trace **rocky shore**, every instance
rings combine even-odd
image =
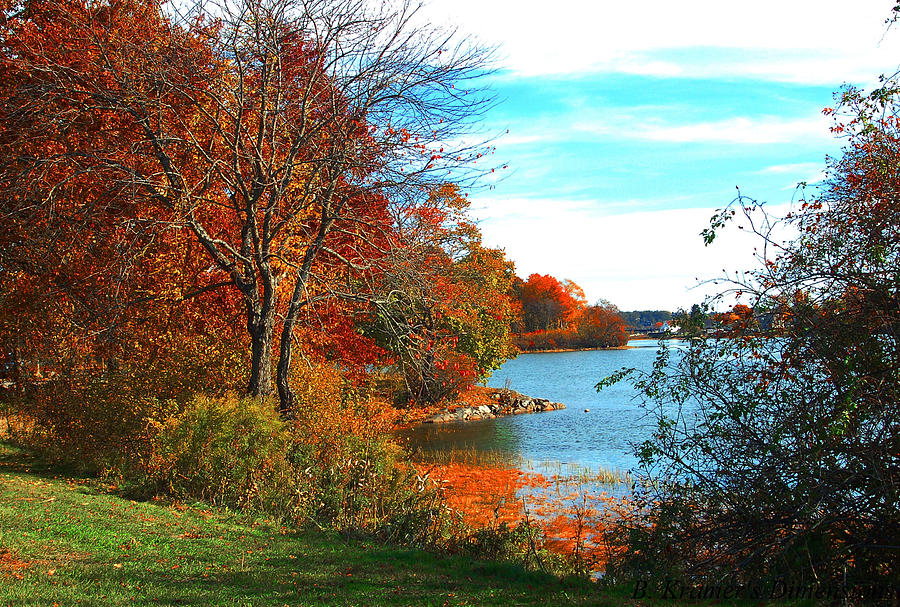
[[[498,390],[490,390],[488,397],[489,403],[478,406],[464,406],[444,409],[433,415],[421,421],[421,423],[440,423],[489,419],[510,415],[551,411],[565,408],[565,404],[552,402],[546,399],[530,397],[511,390]]]

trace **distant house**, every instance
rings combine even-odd
[[[677,333],[680,331],[680,327],[678,325],[674,324],[669,321],[666,321],[661,323],[659,328],[656,330],[662,333]]]
[[[663,337],[679,333],[680,329],[677,324],[668,320],[664,321],[656,322],[652,330],[647,335],[651,337]]]

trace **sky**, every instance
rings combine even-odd
[[[494,136],[495,164],[508,166],[469,194],[487,246],[504,248],[523,279],[533,272],[571,279],[583,287],[590,303],[604,298],[624,310],[688,308],[722,287],[704,282],[753,265],[753,240],[733,229],[705,248],[700,235],[715,210],[729,204],[739,192],[783,212],[798,199],[797,184],[822,181],[826,156],[839,156],[843,142],[832,135],[823,108],[834,106],[834,92],[846,83],[871,89],[881,74],[892,75],[900,65],[900,24],[889,30],[885,24],[892,4],[889,0],[757,0],[750,2],[687,0],[678,3],[557,0],[538,4],[516,0],[433,0],[425,9],[430,22],[452,26],[497,49],[497,62],[488,82],[499,103],[485,116],[484,135]]]

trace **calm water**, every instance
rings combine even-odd
[[[537,467],[547,463],[572,464],[592,469],[599,468],[628,470],[636,464],[631,444],[642,442],[651,433],[654,422],[639,405],[631,385],[622,382],[599,393],[593,388],[598,381],[625,366],[649,370],[655,358],[658,342],[651,340],[630,341],[628,349],[556,353],[524,354],[508,362],[490,378],[488,385],[497,388],[509,387],[524,394],[564,403],[568,409],[536,414],[519,415],[489,420],[420,426],[407,432],[412,443],[424,450],[442,450],[456,448],[506,452],[519,455]],[[671,348],[681,347],[677,342],[669,342]]]

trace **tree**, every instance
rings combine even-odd
[[[714,318],[725,332],[745,332],[757,327],[758,323],[755,321],[754,312],[751,308],[743,304],[735,304],[729,312],[716,314]]]
[[[743,218],[762,239],[762,263],[751,279],[734,284],[734,289],[774,314],[777,337],[761,337],[752,330],[752,308],[735,306],[728,339],[697,340],[683,356],[663,350],[650,374],[630,373],[659,421],[656,435],[638,450],[644,467],[661,485],[645,494],[650,524],[632,527],[630,539],[642,549],[621,564],[634,575],[653,567],[718,579],[771,580],[788,575],[792,584],[838,584],[854,601],[875,602],[865,585],[874,583],[895,589],[900,577],[900,368],[900,207],[900,136],[894,83],[867,97],[846,90],[843,101],[855,113],[838,129],[849,137],[844,156],[829,163],[829,179],[817,195],[783,220],[799,235],[786,243],[776,238],[774,218],[759,223],[760,206],[743,196],[713,220],[713,229],[722,225],[721,217]]]
[[[578,318],[576,328],[580,347],[597,347],[624,346],[628,340],[625,321],[619,314],[617,308],[611,304],[607,303],[587,307]]]
[[[510,325],[517,312],[510,290],[515,277],[512,263],[506,260],[503,250],[484,248],[479,230],[465,217],[469,204],[456,185],[448,184],[431,192],[433,201],[426,211],[404,222],[404,246],[393,253],[393,268],[379,275],[380,284],[376,290],[384,294],[374,304],[367,331],[386,350],[395,354],[406,385],[405,398],[416,403],[435,402],[455,394],[488,375],[516,353],[510,338]]]
[[[523,332],[543,331],[562,328],[585,304],[584,293],[578,285],[568,280],[561,282],[550,275],[530,274],[528,279],[516,287],[518,300],[521,300],[523,317]]]
[[[667,311],[648,310],[646,311],[624,311],[619,313],[625,320],[629,327],[638,331],[649,331],[659,323],[659,327],[664,322],[672,320],[672,313]]]
[[[512,296],[511,291],[515,277],[513,263],[506,259],[503,249],[488,249],[482,245],[480,234],[476,232],[466,243],[464,255],[453,263],[453,280],[459,287],[451,301],[450,319],[460,337],[459,350],[473,359],[475,366],[475,378],[479,381],[485,380],[507,360],[516,356],[517,351],[511,340],[511,326],[520,313],[519,305]]]
[[[688,337],[696,337],[703,334],[708,316],[705,306],[698,304],[694,304],[689,311],[679,310],[674,317],[674,323],[677,324],[682,334]]]
[[[111,222],[150,241],[170,231],[196,242],[208,269],[203,292],[224,288],[241,300],[250,348],[248,391],[257,396],[278,392],[282,413],[294,406],[289,376],[296,333],[304,312],[327,298],[367,299],[368,293],[350,290],[372,282],[368,277],[396,246],[397,221],[428,202],[428,192],[454,172],[458,178],[486,150],[452,143],[468,132],[491,100],[467,81],[485,72],[490,53],[448,31],[416,25],[417,7],[405,2],[375,5],[359,0],[243,0],[174,5],[165,10],[154,0],[120,0],[105,2],[35,0],[10,6],[3,26],[0,178],[4,184],[4,220],[21,226],[36,218],[55,225],[60,205],[89,232],[97,221]],[[26,229],[13,236],[22,255],[31,255],[32,235]],[[53,227],[43,239],[57,248],[67,246],[53,236]]]

